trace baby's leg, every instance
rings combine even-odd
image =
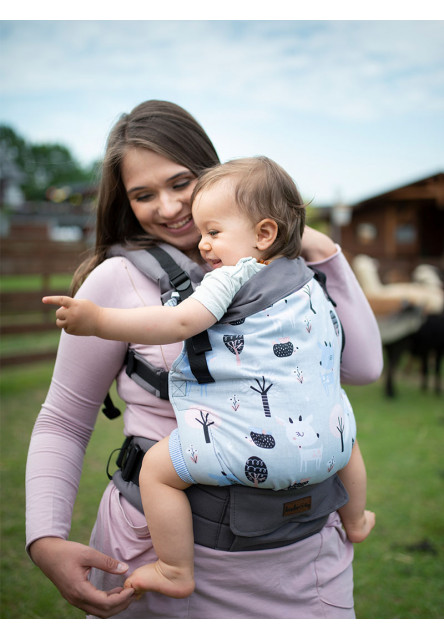
[[[157,591],[171,597],[182,598],[189,596],[194,591],[194,542],[191,510],[188,499],[184,491],[189,485],[182,481],[177,474],[171,461],[168,445],[168,438],[164,438],[147,452],[144,458],[139,480],[142,502],[153,543],[158,559],[155,563],[138,568],[125,582],[125,587],[133,587],[137,592],[150,591]]]
[[[349,501],[342,507],[338,511],[349,540],[354,543],[359,543],[366,539],[375,525],[375,513],[365,509],[366,504],[367,486],[367,479],[364,461],[361,454],[357,439],[354,444],[349,462],[344,468],[338,471],[338,475],[343,483],[349,495]]]

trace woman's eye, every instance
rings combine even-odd
[[[152,195],[150,194],[144,194],[136,196],[136,200],[138,202],[144,202],[149,201],[152,197]]]
[[[177,190],[183,189],[188,187],[190,185],[191,181],[192,180],[188,179],[187,180],[176,183],[173,188]]]

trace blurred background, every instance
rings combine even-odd
[[[444,52],[443,21],[433,20],[39,20],[0,21],[0,257],[2,437],[2,518],[3,574],[14,572],[14,589],[2,590],[2,617],[79,617],[24,555],[22,486],[26,451],[32,426],[48,386],[58,340],[51,309],[43,308],[41,294],[68,291],[71,274],[93,242],[97,178],[108,132],[119,116],[144,100],[154,98],[174,101],[192,113],[207,131],[223,161],[239,156],[269,155],[291,173],[308,205],[308,223],[330,234],[341,245],[376,314],[384,346],[385,364],[381,381],[369,387],[347,390],[356,412],[369,474],[369,496],[380,519],[373,538],[357,549],[355,562],[357,610],[361,617],[442,617],[442,564],[444,525],[437,503],[442,504],[444,414],[439,367],[443,348],[444,202]],[[87,542],[98,499],[104,483],[104,466],[92,461],[78,503],[74,538]],[[122,425],[99,424],[90,460],[101,459],[114,436],[118,447]],[[393,570],[389,599],[382,588],[388,567]],[[37,587],[20,596],[31,579]]]

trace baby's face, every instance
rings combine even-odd
[[[204,260],[208,262],[214,269],[223,266],[234,266],[242,258],[249,257],[260,258],[260,253],[256,248],[256,227],[246,214],[240,210],[235,201],[233,188],[231,182],[226,179],[206,189],[198,194],[193,203],[192,211],[195,224],[201,234],[199,249]]]

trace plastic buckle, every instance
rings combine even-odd
[[[138,473],[136,478],[133,477],[137,470],[137,466],[139,466],[139,472],[143,456],[143,451],[139,445],[135,443],[135,445],[129,447],[121,468],[122,479],[126,481],[131,481],[138,485]]]
[[[182,272],[177,276],[171,277],[170,282],[177,291],[184,291],[190,287],[191,285],[191,281],[189,277],[188,277],[186,273]]]

